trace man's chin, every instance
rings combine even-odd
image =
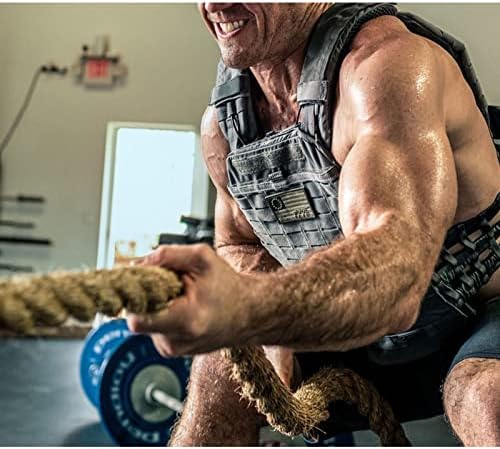
[[[229,54],[222,52],[221,56],[224,63],[227,67],[235,69],[243,70],[248,68],[252,65],[248,57],[244,57],[247,55],[241,54]]]

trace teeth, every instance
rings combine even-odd
[[[245,25],[245,21],[243,20],[238,20],[240,21],[228,22],[223,22],[219,23],[219,24],[221,28],[224,33],[229,33],[237,29],[241,28]]]

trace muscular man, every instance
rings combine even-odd
[[[202,145],[207,166],[218,193],[216,208],[216,252],[205,246],[162,246],[143,261],[184,272],[185,294],[156,316],[130,316],[129,323],[134,331],[152,333],[157,349],[164,355],[201,354],[194,359],[186,407],[172,438],[171,445],[255,445],[260,421],[256,411],[239,398],[218,349],[229,346],[262,344],[285,383],[301,381],[327,363],[348,365],[373,381],[392,404],[399,419],[415,419],[438,413],[442,403],[455,434],[467,445],[500,445],[500,251],[499,246],[500,166],[487,122],[487,109],[473,73],[458,44],[431,26],[388,5],[264,4],[203,4],[199,7],[208,29],[218,43],[222,56],[216,87],[202,122]],[[344,430],[357,420],[338,404],[334,422],[324,424],[327,432]]]

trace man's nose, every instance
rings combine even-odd
[[[204,3],[205,10],[209,13],[216,13],[233,6],[233,3]]]

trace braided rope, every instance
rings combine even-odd
[[[83,272],[64,272],[35,277],[16,277],[0,282],[0,324],[12,330],[26,334],[32,333],[37,325],[59,326],[70,316],[88,322],[98,311],[113,316],[123,309],[133,313],[146,313],[158,311],[165,307],[167,301],[180,295],[183,287],[176,273],[157,267],[124,267],[115,269]],[[232,376],[241,387],[241,395],[256,405],[257,410],[266,416],[270,424],[279,431],[290,436],[300,435],[313,436],[318,429],[318,424],[328,418],[328,404],[333,401],[345,401],[355,405],[361,415],[368,417],[371,429],[378,434],[383,445],[409,445],[401,426],[396,420],[389,404],[382,398],[373,385],[350,370],[342,369],[323,369],[293,393],[283,384],[261,347],[224,349],[224,355],[233,365]]]
[[[110,316],[116,316],[123,308],[133,313],[155,312],[163,308],[168,300],[178,296],[183,288],[176,273],[157,267],[127,267],[118,269],[81,272],[63,272],[40,276],[19,276],[0,282],[0,323],[9,329],[25,334],[32,334],[36,325],[51,326],[59,326],[70,316],[83,321],[90,321],[98,311]]]
[[[388,402],[383,398],[372,384],[349,369],[325,368],[313,376],[293,394],[282,382],[261,347],[226,348],[223,353],[233,364],[232,377],[240,386],[242,396],[254,404],[258,411],[265,415],[270,425],[280,432],[290,436],[304,435],[308,437],[316,437],[319,430],[317,426],[329,417],[328,408],[329,402],[342,401],[355,405],[360,414],[368,418],[370,428],[378,434],[383,445],[398,446],[406,446],[410,445]]]

